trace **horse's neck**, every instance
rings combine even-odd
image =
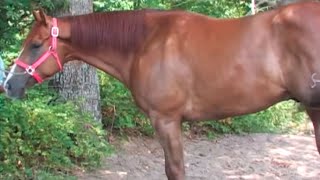
[[[101,70],[114,77],[123,83],[127,86],[129,85],[129,75],[133,59],[133,55],[127,55],[125,56],[120,53],[117,53],[110,50],[106,50],[102,49],[103,50],[98,50],[94,52],[85,52],[87,51],[78,50],[70,54],[74,58],[79,59],[86,63],[91,65]]]
[[[100,69],[113,76],[128,86],[129,84],[129,75],[134,55],[144,41],[146,36],[145,32],[146,32],[144,19],[145,15],[145,11],[134,11],[130,12],[125,12],[114,15],[113,13],[95,14],[63,18],[59,20],[59,24],[64,35],[62,39],[67,40],[63,42],[69,47],[66,54],[67,54],[69,60],[76,59],[80,59],[87,63]],[[107,25],[106,23],[111,23]]]

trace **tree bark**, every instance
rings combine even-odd
[[[63,72],[57,74],[54,78],[52,83],[55,88],[64,99],[73,101],[79,108],[82,112],[86,112],[92,114],[95,120],[101,122],[100,96],[100,92],[98,79],[97,72],[95,68],[89,65],[79,61],[72,61],[65,64],[64,67]],[[92,0],[69,0],[69,7],[70,8],[53,13],[58,16],[75,15],[85,14],[93,12],[93,7]]]

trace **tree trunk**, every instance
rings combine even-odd
[[[100,96],[100,92],[98,79],[97,72],[95,68],[87,64],[83,63],[79,61],[73,61],[64,65],[63,71],[55,76],[52,83],[61,96],[64,99],[73,101],[79,108],[82,112],[89,113],[93,115],[94,119],[101,122]],[[58,16],[75,15],[85,14],[93,12],[93,7],[92,0],[69,0],[69,8],[53,14]]]

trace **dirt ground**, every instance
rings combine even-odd
[[[275,180],[279,179],[294,180],[303,180],[320,179],[320,156],[316,149],[314,138],[312,135],[283,135],[261,134],[251,134],[247,135],[227,135],[210,141],[206,138],[184,139],[184,149],[186,172],[187,180],[221,180],[228,179],[232,180],[241,179],[266,179]],[[164,159],[162,150],[156,139],[139,137],[141,138],[131,138],[127,141],[121,142],[118,148],[117,153],[105,160],[105,165],[99,170],[92,172],[85,172],[77,177],[82,180],[165,180]]]

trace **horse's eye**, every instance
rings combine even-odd
[[[41,47],[41,43],[32,43],[31,46],[32,49],[36,49],[40,47]]]

